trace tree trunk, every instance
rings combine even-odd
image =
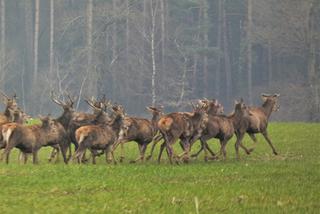
[[[6,36],[5,38],[6,30],[6,26],[5,11],[6,13],[5,6],[5,0],[1,0],[0,4],[1,10],[0,8],[1,16],[1,50],[0,55],[1,53],[0,68],[0,72],[5,73],[4,68],[5,70],[6,58],[6,49],[5,44]]]
[[[38,80],[38,52],[39,28],[40,10],[40,0],[35,0],[35,11],[34,32],[34,63],[33,61],[34,67],[33,80],[33,84],[36,84]]]
[[[217,36],[217,45],[219,52],[221,51],[222,47],[221,42],[222,24],[222,15],[223,11],[222,4],[222,0],[219,0],[218,3],[218,24],[217,29],[218,27]],[[220,94],[220,73],[221,59],[220,52],[217,57],[217,61],[215,73],[215,95],[217,99],[219,98]]]
[[[203,36],[204,42],[203,40],[204,46],[204,47],[207,51],[209,45],[208,34],[208,6],[207,0],[203,0],[203,21],[204,27]],[[208,54],[206,53],[203,58],[203,68],[204,86],[204,95],[205,97],[209,96],[208,91],[209,91],[208,84],[209,79],[208,74]]]
[[[155,37],[156,19],[157,1],[156,2],[154,6],[154,0],[151,0],[150,6],[151,18],[151,40],[151,49],[152,67],[152,76],[151,80],[152,98],[152,105],[155,106],[156,100],[156,87],[155,83],[156,75],[156,71],[155,52]]]
[[[228,30],[226,13],[226,9],[225,0],[223,0],[223,7],[222,5],[223,11],[223,15],[222,20],[223,18],[223,37],[224,55],[224,64],[225,68],[226,84],[226,100],[230,100],[231,96],[232,87],[231,72],[231,68],[229,52],[228,39]]]
[[[193,93],[196,94],[197,94],[197,75],[199,60],[199,54],[195,52],[193,56],[193,64],[192,81],[192,85]],[[199,7],[198,10],[198,15],[197,32],[195,40],[195,44],[197,47],[201,45],[200,39],[201,27],[202,8],[203,7]]]
[[[49,61],[50,60],[49,64],[50,68],[50,75],[54,74],[53,73],[54,57],[54,0],[50,0],[50,44],[49,51],[50,57]]]
[[[319,121],[320,119],[320,106],[319,87],[319,83],[318,78],[316,72],[316,49],[315,28],[315,21],[313,3],[311,3],[310,10],[308,16],[308,34],[309,32],[308,40],[309,44],[308,71],[308,76],[309,84],[311,88],[313,98],[310,118],[311,121]]]
[[[247,50],[248,68],[248,72],[247,76],[248,80],[248,92],[249,104],[252,105],[252,100],[253,102],[252,95],[252,40],[251,42],[252,38],[252,0],[248,0],[248,15],[247,19],[248,23],[247,28],[247,44],[248,42]]]
[[[130,39],[129,41],[130,37],[130,25],[129,21],[130,11],[129,4],[129,0],[126,0],[127,15],[126,18],[126,69],[128,73],[129,69],[129,55],[130,43],[129,45]]]
[[[165,23],[166,23],[165,16],[166,11],[165,10],[165,0],[160,0],[161,18],[161,67],[162,73],[165,69],[165,56],[166,42]]]
[[[87,63],[88,61],[87,67],[89,74],[89,90],[92,96],[97,96],[97,73],[94,71],[93,66],[93,49],[92,44],[93,24],[93,0],[88,0],[87,3],[87,52]]]
[[[272,81],[273,77],[272,70],[272,47],[271,40],[269,40],[268,43],[268,48],[267,46],[268,50],[268,84],[270,88]]]

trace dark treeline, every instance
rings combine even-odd
[[[165,106],[167,111],[187,108],[190,100],[203,97],[216,98],[226,106],[226,111],[232,110],[234,98],[243,97],[247,103],[257,105],[261,102],[259,96],[261,92],[280,93],[281,112],[273,117],[278,120],[320,121],[320,103],[319,99],[320,77],[320,1],[314,0],[186,0],[0,0],[0,88],[8,94],[17,92],[21,106],[29,113],[34,115],[59,111],[50,101],[49,96],[51,90],[61,94],[68,92],[74,96],[85,97],[101,97],[104,93],[109,99],[123,104],[129,114],[146,114],[145,105],[160,104]],[[88,108],[80,98],[76,108],[84,110]]]

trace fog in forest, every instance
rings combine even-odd
[[[50,100],[50,92],[54,91],[62,99],[68,93],[77,99],[75,105],[78,111],[91,111],[82,98],[101,97],[105,95],[108,99],[123,105],[129,115],[150,117],[146,110],[147,105],[163,105],[166,112],[191,110],[190,102],[200,98],[217,99],[224,105],[226,114],[232,111],[234,100],[242,97],[248,105],[261,105],[260,93],[280,93],[280,111],[272,115],[272,121],[320,121],[320,1],[314,0],[133,0],[0,0],[0,89],[9,96],[17,93],[19,106],[27,113],[34,116],[48,114],[59,115],[62,110]]]

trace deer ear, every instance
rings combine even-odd
[[[263,101],[264,103],[266,101],[268,97],[263,94],[261,94],[261,98]]]
[[[274,94],[273,97],[280,97],[280,94]]]

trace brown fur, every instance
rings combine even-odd
[[[107,120],[103,123],[99,123],[98,125],[91,125],[83,126],[77,129],[75,133],[79,146],[74,156],[78,159],[78,163],[81,163],[82,158],[86,149],[89,149],[92,153],[96,150],[101,150],[105,151],[106,159],[108,158],[108,153],[111,145],[117,140],[120,129],[122,122],[124,113],[122,108],[114,107],[114,112],[115,110],[116,115],[112,122],[109,123]],[[95,155],[92,155],[92,161],[94,165],[96,163],[95,159]],[[101,116],[106,115],[101,109]]]
[[[247,132],[252,140],[256,143],[257,143],[257,138],[256,140],[255,134],[260,133],[262,134],[276,156],[278,154],[270,139],[268,135],[267,129],[268,125],[268,121],[270,117],[272,112],[277,111],[278,111],[279,107],[278,102],[279,94],[270,95],[262,94],[261,97],[264,102],[263,103],[261,107],[248,107],[249,113],[247,116],[242,119],[242,123],[243,127],[238,131],[237,135],[238,139],[237,144],[241,143],[242,140],[245,133]],[[250,152],[254,150],[254,148],[252,148],[248,151]],[[237,150],[237,156],[239,159],[239,155]]]
[[[133,163],[137,161],[144,161],[144,157],[148,144],[152,141],[156,134],[157,134],[158,130],[157,124],[159,119],[162,114],[161,109],[158,109],[154,107],[147,107],[148,111],[152,112],[152,119],[150,120],[142,118],[130,117],[126,117],[123,122],[119,136],[118,142],[114,145],[114,150],[117,146],[117,145],[132,141],[133,141],[137,142],[140,154],[138,158],[135,160],[130,162]]]
[[[11,129],[11,134],[5,138],[9,141],[6,143],[6,147],[4,153],[6,159],[6,163],[9,163],[9,159],[10,151],[15,147],[19,149],[24,153],[33,153],[33,162],[34,164],[38,163],[37,153],[39,149],[43,146],[47,146],[51,144],[54,140],[56,136],[51,133],[56,132],[57,131],[54,125],[54,121],[53,121],[48,117],[40,119],[42,120],[42,125],[36,125],[26,126],[19,124],[10,124],[13,126],[8,125],[7,131]],[[12,131],[11,128],[15,128]],[[5,132],[3,136],[6,136]]]
[[[166,146],[168,153],[170,162],[171,164],[174,157],[175,159],[184,156],[184,160],[188,160],[189,157],[188,154],[190,150],[190,145],[200,137],[202,132],[204,123],[206,123],[207,117],[206,111],[207,109],[207,105],[201,105],[201,107],[198,106],[195,108],[193,113],[172,113],[164,116],[160,119],[158,123],[158,127],[164,138],[165,142],[161,146],[159,155],[158,162],[160,162],[161,157],[164,147]],[[181,140],[180,145],[183,147],[184,151],[181,155],[177,156],[174,153],[172,145],[179,139]],[[170,128],[162,125],[164,120],[172,121]]]

